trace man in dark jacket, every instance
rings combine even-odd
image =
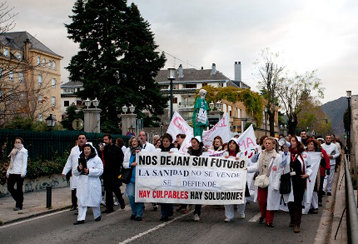
[[[104,171],[103,176],[104,184],[104,188],[106,192],[106,210],[103,212],[108,213],[113,212],[113,192],[119,201],[121,209],[125,209],[125,205],[120,188],[121,184],[118,177],[122,169],[123,160],[124,156],[122,150],[118,147],[113,144],[112,140],[112,136],[109,134],[105,134],[103,138],[105,145],[101,149],[103,157]]]

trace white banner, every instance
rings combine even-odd
[[[240,151],[245,152],[250,150],[254,150],[257,146],[256,142],[256,138],[252,124],[240,135],[240,136],[238,139],[238,143],[240,147]]]
[[[306,163],[311,165],[311,168],[312,172],[310,176],[307,180],[306,195],[305,207],[303,210],[303,214],[307,214],[310,209],[312,198],[314,187],[316,183],[316,179],[318,172],[320,164],[321,158],[321,152],[307,152],[303,154],[303,155],[305,162]]]
[[[135,201],[140,202],[171,203],[196,204],[216,205],[229,204],[239,204],[244,203],[246,179],[247,156],[238,160],[231,158],[206,157],[202,156],[199,157],[169,153],[155,152],[151,153],[145,152],[139,152],[137,156],[136,160]]]
[[[181,116],[178,112],[175,112],[173,115],[172,119],[167,130],[167,134],[168,132],[174,139],[179,134],[184,134],[191,139],[193,136],[193,128],[190,126],[188,124]]]
[[[220,136],[222,138],[223,142],[224,143],[228,142],[231,138],[230,126],[229,117],[227,114],[224,114],[223,118],[214,126],[208,131],[204,131],[203,134],[203,142],[204,146],[209,147],[211,147],[214,139],[216,136]]]

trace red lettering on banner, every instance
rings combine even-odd
[[[154,193],[152,194],[154,199],[162,198],[173,199],[188,199],[188,192],[186,191],[170,191],[166,190],[162,191],[160,190],[156,190],[152,192]]]
[[[182,123],[183,122],[185,121],[183,119],[179,117],[175,117],[173,121],[173,123],[176,127],[180,129],[185,133],[189,130],[183,126]]]
[[[254,148],[256,146],[252,139],[249,137],[247,139],[247,146],[248,148],[251,143]]]
[[[139,190],[139,198],[149,198],[150,196],[150,190]]]

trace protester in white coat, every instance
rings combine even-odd
[[[72,175],[70,178],[71,196],[72,204],[72,208],[69,210],[72,211],[76,210],[77,206],[77,202],[76,193],[78,177],[73,174],[73,171],[77,169],[78,164],[78,160],[81,153],[81,149],[87,142],[86,136],[83,134],[79,134],[77,140],[77,145],[72,148],[70,154],[64,167],[62,173],[63,176],[66,176],[70,171]]]
[[[14,147],[9,155],[10,159],[10,164],[7,170],[6,175],[8,179],[8,190],[13,198],[16,202],[15,208],[13,210],[15,211],[22,210],[23,204],[23,187],[24,177],[26,176],[28,155],[28,151],[24,147],[23,143],[23,139],[19,137],[15,138]],[[13,188],[16,183],[16,190]]]
[[[77,184],[78,212],[78,216],[77,220],[73,225],[83,224],[86,216],[87,207],[92,207],[94,217],[95,221],[101,221],[101,215],[100,204],[102,197],[102,191],[100,177],[103,172],[103,164],[101,159],[97,156],[94,148],[91,145],[87,144],[83,146],[83,153],[81,153],[78,168],[72,172],[74,175],[79,177]]]
[[[233,158],[238,159],[244,155],[240,152],[240,149],[238,143],[237,145],[236,139],[232,138],[228,143],[228,150],[222,155],[226,158],[232,157]],[[232,204],[228,205],[224,205],[225,209],[225,217],[224,222],[229,222],[233,221],[234,217],[234,206],[235,205]],[[238,204],[237,206],[237,210],[239,214],[239,217],[243,219],[245,218],[245,213],[246,197],[248,193],[247,183],[245,186],[246,187],[245,192],[245,202],[242,204]]]
[[[274,215],[274,211],[279,209],[280,203],[280,195],[279,191],[280,183],[280,178],[282,171],[280,165],[282,161],[281,155],[275,150],[276,144],[276,140],[272,137],[268,137],[264,139],[264,145],[265,149],[260,154],[258,161],[255,165],[248,167],[248,172],[259,172],[259,176],[266,175],[269,179],[269,183],[267,187],[262,188],[258,186],[258,198],[257,198],[260,209],[261,215],[259,221],[261,224],[265,218],[267,228],[268,227],[274,227],[273,223]]]
[[[328,135],[327,134],[325,143],[321,147],[325,150],[329,157],[330,161],[330,174],[326,175],[324,181],[323,186],[323,190],[326,191],[328,196],[331,196],[331,192],[332,186],[334,179],[335,169],[336,159],[340,156],[340,152],[336,144],[332,142],[332,139],[330,135]]]

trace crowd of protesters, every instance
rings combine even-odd
[[[302,155],[306,152],[320,152],[321,159],[312,196],[311,205],[308,213],[317,214],[324,195],[330,196],[335,173],[341,160],[342,152],[342,143],[333,135],[326,135],[324,138],[320,137],[308,136],[306,131],[301,131],[300,136],[290,135],[286,137],[282,135],[277,138],[264,136],[259,139],[254,153],[248,162],[247,173],[255,173],[254,195],[250,196],[251,185],[246,184],[245,191],[245,203],[236,206],[240,218],[245,219],[246,198],[257,200],[260,211],[259,223],[263,223],[270,228],[274,228],[274,212],[280,210],[282,200],[287,207],[290,215],[289,225],[295,233],[300,232],[303,204],[307,181],[312,173],[311,163]],[[85,134],[80,134],[77,139],[76,144],[72,149],[64,168],[62,174],[70,178],[72,201],[71,212],[76,210],[77,220],[74,225],[83,224],[86,217],[87,207],[92,207],[95,222],[101,220],[101,214],[100,205],[102,200],[106,208],[102,213],[110,213],[114,211],[114,198],[115,196],[121,209],[125,209],[125,202],[120,188],[122,184],[119,176],[124,169],[132,169],[130,181],[126,184],[124,197],[128,197],[131,210],[130,219],[138,221],[143,220],[144,203],[134,201],[135,197],[136,165],[136,154],[141,151],[156,152],[183,153],[181,149],[186,138],[186,134],[178,134],[174,139],[170,134],[158,135],[153,136],[153,144],[148,142],[148,134],[142,130],[137,137],[131,137],[127,149],[122,139],[113,140],[111,134],[105,134],[98,150],[87,140]],[[27,160],[27,151],[24,147],[23,138],[15,138],[14,148],[9,155],[10,165],[7,172],[8,182],[8,189],[16,203],[14,211],[22,210],[23,205],[22,183],[26,174]],[[215,136],[211,148],[205,148],[199,136],[191,138],[186,154],[194,156],[210,156],[209,151],[222,152],[221,157],[237,159],[244,156],[240,149],[238,141],[238,135],[236,135],[225,144],[220,136]],[[193,221],[200,221],[202,205],[191,206],[186,204],[181,204],[176,207],[176,212],[187,213],[193,208]],[[168,203],[160,203],[161,221],[167,221],[174,215],[174,204]],[[281,175],[289,174],[291,187],[289,192],[281,195],[280,190]],[[225,223],[235,220],[235,205],[225,205],[225,210],[223,214]],[[256,185],[256,179],[264,176],[268,177],[268,185]],[[158,208],[157,203],[152,203],[153,211]]]

